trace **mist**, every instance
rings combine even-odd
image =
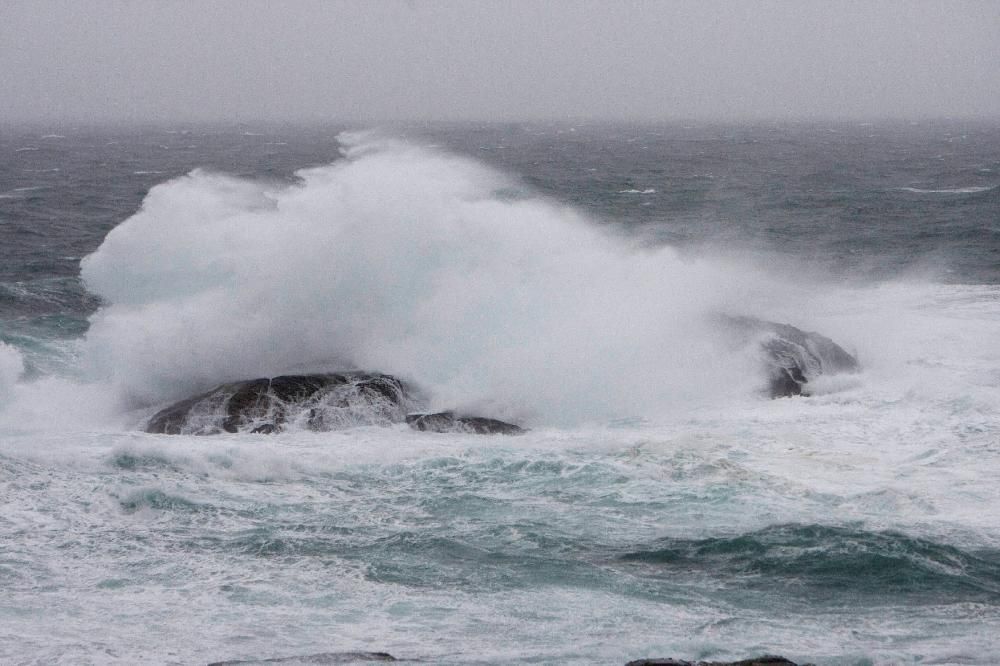
[[[13,2],[0,4],[0,121],[212,121],[235,122],[280,121],[504,120],[564,118],[646,120],[688,119],[992,117],[1000,112],[1000,2],[620,2],[293,2]]]

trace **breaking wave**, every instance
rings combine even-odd
[[[490,413],[554,424],[621,416],[650,415],[676,405],[723,396],[752,395],[760,379],[755,360],[723,352],[705,315],[721,311],[747,312],[790,299],[790,290],[735,262],[686,258],[670,247],[640,248],[606,233],[580,212],[536,195],[512,179],[472,160],[367,134],[343,135],[343,158],[327,166],[299,171],[295,183],[260,182],[199,170],[152,188],[138,212],[109,233],[101,247],[82,262],[82,278],[105,304],[92,319],[83,354],[95,376],[110,381],[132,406],[160,403],[224,381],[291,372],[357,368],[394,373],[429,389],[438,405],[489,409]]]

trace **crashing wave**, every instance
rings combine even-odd
[[[485,165],[440,151],[365,135],[343,135],[344,157],[326,166],[300,171],[293,182],[252,181],[199,170],[153,187],[137,213],[110,232],[100,247],[82,261],[82,279],[103,305],[92,317],[81,353],[91,379],[110,385],[121,403],[140,409],[188,397],[226,380],[356,368],[383,368],[419,383],[433,398],[429,412],[490,413],[506,420],[558,426],[633,417],[654,418],[692,406],[742,399],[760,387],[759,358],[742,346],[728,346],[709,313],[769,309],[778,301],[788,310],[807,298],[786,281],[730,260],[684,255],[670,246],[639,247],[602,229],[580,212],[529,191]],[[808,355],[800,354],[805,379],[814,371]]]

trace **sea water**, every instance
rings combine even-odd
[[[377,129],[336,127],[13,127],[0,132],[0,661],[7,663],[196,663],[366,649],[442,664],[616,664],[644,656],[724,659],[768,652],[822,664],[995,663],[1000,628],[1000,125],[941,122],[917,124],[602,125],[569,123],[416,125]],[[419,387],[430,406],[503,418],[531,429],[518,437],[422,433],[404,425],[198,437],[144,434],[143,423],[159,408],[228,380],[352,368],[391,373]],[[826,334],[859,358],[862,373],[818,378],[809,397],[768,400],[758,359],[724,343],[713,323],[718,312],[754,316]]]

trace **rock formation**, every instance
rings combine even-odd
[[[384,374],[350,372],[339,373],[279,376],[223,384],[203,394],[176,403],[155,414],[146,424],[146,431],[151,433],[208,435],[223,432],[249,432],[263,434],[278,432],[291,422],[311,430],[329,430],[350,425],[379,424],[386,425],[403,421],[412,401],[408,387],[398,379]]]
[[[450,411],[429,414],[417,413],[407,415],[406,422],[417,430],[442,433],[447,432],[459,432],[479,434],[500,434],[511,435],[524,433],[524,429],[516,425],[495,419],[473,416],[460,416]]]
[[[737,344],[755,343],[760,351],[768,377],[767,390],[772,398],[809,394],[808,382],[821,375],[858,372],[860,368],[857,359],[830,339],[817,333],[804,331],[790,325],[771,322],[744,316],[719,315],[716,320]]]
[[[231,433],[274,434],[292,424],[308,430],[325,431],[360,425],[388,425],[405,422],[417,430],[443,433],[498,434],[519,434],[525,431],[517,425],[481,416],[457,415],[453,412],[425,413],[409,413],[420,405],[411,387],[391,375],[359,372],[293,375],[248,380],[223,384],[207,392],[171,405],[153,415],[144,428],[149,433],[203,435]]]

